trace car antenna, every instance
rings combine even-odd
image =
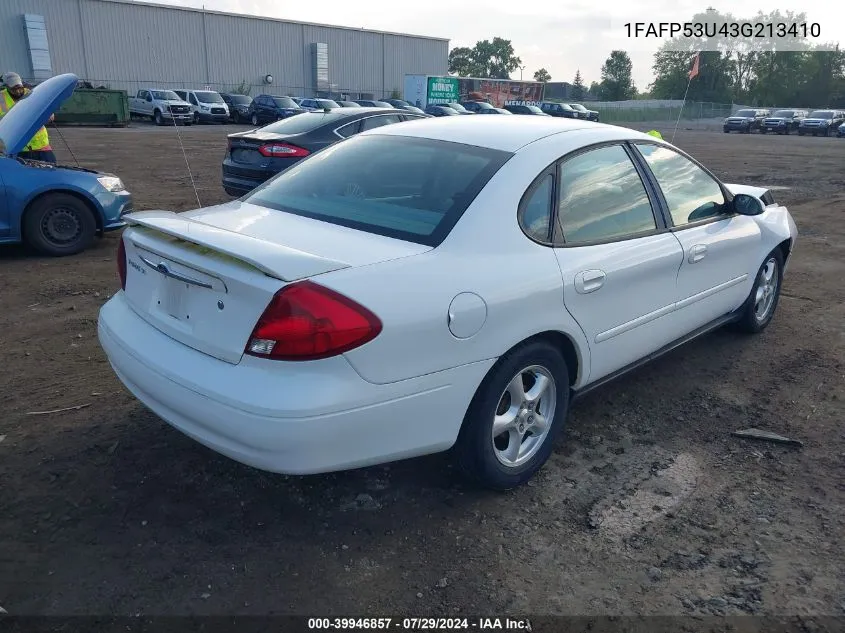
[[[194,193],[199,207],[202,207],[202,205],[188,159],[175,117],[172,115],[174,114],[171,109],[171,119],[176,130],[178,140],[183,156]],[[156,61],[158,61],[158,55],[156,52],[154,55]],[[147,39],[147,43],[150,44],[150,38],[148,34]],[[151,50],[157,51],[157,49],[153,48]]]
[[[177,122],[171,110],[171,117],[174,127],[176,130],[178,140],[186,165],[186,166],[194,193],[198,203],[198,207],[202,208],[202,205],[191,169],[189,163]]]
[[[65,146],[71,155],[75,163],[78,168],[80,167],[79,161],[72,150],[69,144],[63,135],[57,124],[53,120],[52,125],[56,131],[63,142]]]

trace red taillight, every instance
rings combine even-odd
[[[381,332],[382,324],[372,312],[341,294],[308,281],[287,285],[275,295],[257,323],[246,346],[245,353],[259,357],[291,361],[314,360],[338,355],[369,342]]]
[[[298,158],[308,156],[310,152],[303,148],[286,143],[269,143],[263,145],[258,148],[259,153],[267,157],[275,157]]]
[[[126,290],[127,265],[127,261],[123,237],[121,236],[119,243],[117,257],[117,262],[118,272],[121,284],[121,289]]]

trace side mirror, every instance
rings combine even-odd
[[[746,194],[736,194],[733,198],[732,204],[736,213],[746,216],[753,216],[761,214],[765,211],[765,207],[759,199],[753,196]]]

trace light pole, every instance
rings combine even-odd
[[[524,80],[523,79],[523,72],[525,68],[525,66],[521,66],[519,67],[520,71],[520,81]]]

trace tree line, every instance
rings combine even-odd
[[[753,106],[770,106],[845,107],[845,53],[837,47],[830,51],[797,37],[793,47],[803,50],[776,51],[777,43],[764,38],[748,37],[708,42],[706,38],[676,38],[671,44],[667,42],[654,56],[653,65],[654,81],[643,91],[638,90],[632,78],[633,66],[629,55],[623,50],[613,50],[602,66],[599,81],[593,81],[587,88],[579,69],[572,81],[574,100],[581,100],[588,94],[600,100],[613,101],[632,99],[682,99],[688,88],[687,98],[693,101],[736,103]],[[506,79],[524,67],[509,40],[494,36],[492,40],[478,41],[474,47],[455,47],[449,54],[449,73],[460,76]],[[745,20],[710,9],[694,16],[690,21],[696,23],[758,22],[775,24],[806,23],[806,15],[802,13],[771,11]],[[533,72],[533,80],[547,83],[553,78],[544,67]],[[689,74],[695,55],[699,54],[698,74],[690,83]]]

